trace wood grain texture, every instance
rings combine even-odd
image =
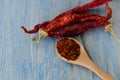
[[[56,55],[55,48],[55,44],[57,40],[57,39],[50,38],[48,37],[42,40],[40,44],[35,45],[31,44],[30,40],[32,36],[38,36],[36,35],[28,35],[23,32],[20,28],[21,24],[27,27],[28,29],[32,29],[35,24],[40,23],[46,20],[50,20],[60,13],[67,10],[79,5],[83,5],[91,0],[37,0],[0,0],[0,80],[101,80],[100,78],[95,75],[95,74],[87,69],[80,66],[69,64],[63,61]],[[92,60],[101,68],[106,72],[115,77],[116,80],[120,80],[120,61],[120,43],[117,42],[108,32],[104,32],[103,27],[88,31],[78,36],[73,37],[75,38],[80,41],[81,41]],[[120,0],[113,0],[110,4],[113,10],[113,16],[110,21],[113,25],[113,27],[115,31],[119,36],[120,34],[120,13],[120,9],[119,11],[120,5]],[[92,13],[96,13],[101,15],[105,15],[107,12],[105,9],[105,5],[101,6],[101,7],[93,9]]]

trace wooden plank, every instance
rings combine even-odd
[[[20,28],[21,25],[25,25],[28,29],[32,29],[34,25],[35,25],[44,21],[53,19],[56,16],[60,13],[67,10],[79,5],[83,5],[91,0],[37,0],[31,0],[27,1],[23,0],[0,0],[0,53],[0,80],[100,80],[95,74],[87,69],[80,66],[69,64],[63,61],[57,56],[54,47],[55,49],[55,44],[58,39],[48,38],[48,37],[42,40],[40,44],[31,44],[30,39],[33,36],[38,36],[36,35],[28,35],[23,32]],[[120,46],[119,44],[108,32],[104,32],[104,31],[102,27],[92,30],[88,31],[78,36],[73,37],[75,38],[81,42],[84,46],[89,55],[94,62],[105,71],[116,78],[116,80],[120,80],[120,68],[119,70],[120,65],[119,60],[120,62],[119,54],[120,50]],[[115,31],[119,36],[120,32],[120,26],[119,28],[120,22],[119,14],[120,12],[119,8],[120,6],[120,2],[119,0],[115,0],[109,4],[112,7],[113,11],[113,16],[111,20],[110,21],[113,25],[113,27]],[[96,9],[93,9],[93,13],[96,13],[101,15],[105,15],[107,13],[106,9],[104,12],[105,6],[106,5],[104,5]]]

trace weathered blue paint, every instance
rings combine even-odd
[[[95,74],[87,69],[80,66],[69,64],[63,61],[56,55],[55,48],[55,44],[57,40],[57,39],[48,38],[48,37],[42,40],[40,44],[31,44],[30,40],[32,36],[37,36],[35,35],[28,35],[23,32],[20,28],[21,25],[25,25],[28,29],[32,29],[35,24],[40,23],[46,20],[49,20],[53,18],[60,13],[76,6],[85,4],[87,2],[91,0],[0,0],[0,80],[101,80]],[[116,78],[116,80],[120,80],[120,61],[120,52],[120,43],[117,42],[108,32],[104,32],[103,27],[88,31],[84,33],[79,36],[75,36],[75,38],[81,42],[84,46],[93,61],[100,67],[105,71]],[[119,11],[120,4],[120,0],[115,0],[109,5],[112,7],[113,11],[113,16],[110,22],[113,23],[113,27],[115,31],[119,36],[120,34],[120,9]],[[93,10],[94,13],[97,13],[101,15],[105,15],[107,11],[106,11],[104,6],[102,6],[98,8]]]

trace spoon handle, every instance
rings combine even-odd
[[[104,80],[116,80],[114,78],[105,72],[95,64],[88,58],[88,60],[84,62],[84,65],[83,66],[89,69],[95,73],[101,78]]]

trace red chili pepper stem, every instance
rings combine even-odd
[[[39,32],[39,36],[37,40],[35,40],[34,36],[32,39],[32,43],[34,44],[38,44],[41,40],[42,39],[46,37],[47,35],[48,37],[48,33],[42,30],[39,30],[38,34]]]
[[[120,42],[120,39],[117,34],[113,31],[112,24],[109,24],[105,26],[105,31],[106,31],[110,32],[115,39],[119,42]]]

